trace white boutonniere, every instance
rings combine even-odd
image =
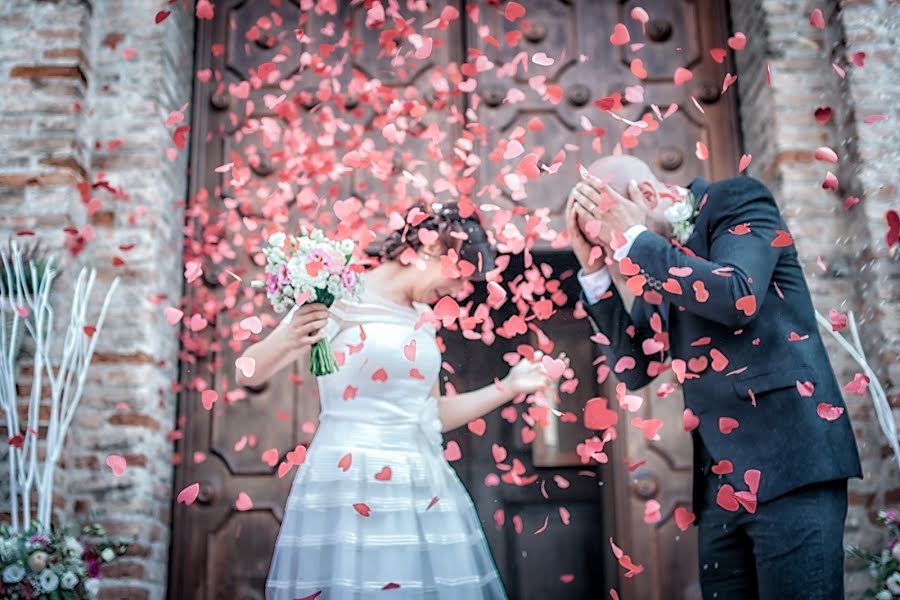
[[[666,219],[672,227],[673,237],[681,244],[685,244],[693,232],[695,227],[694,223],[699,211],[696,200],[692,192],[685,190],[686,194],[683,200],[674,203],[663,212]]]

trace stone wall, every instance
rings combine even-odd
[[[900,307],[898,249],[887,249],[885,212],[895,200],[900,180],[899,164],[900,74],[895,66],[900,28],[900,6],[895,2],[830,2],[799,0],[732,0],[732,29],[747,34],[748,48],[736,55],[745,151],[753,156],[749,173],[765,181],[774,190],[797,244],[817,310],[826,316],[832,308],[856,313],[869,362],[878,374],[898,414],[900,406],[900,338],[896,316]],[[870,398],[844,394],[858,439],[865,478],[852,481],[845,542],[875,548],[884,540],[874,520],[879,509],[900,502],[900,477],[874,416]],[[859,368],[828,335],[825,341],[841,384],[850,381]],[[856,595],[868,585],[868,576],[861,561],[847,560],[847,595]],[[840,161],[835,165],[815,160],[814,151],[823,145],[834,149]],[[829,169],[837,175],[841,186],[835,192],[821,186]],[[809,19],[815,8],[822,10],[824,29],[815,28]],[[815,111],[819,108],[830,108],[833,114],[826,124],[816,120]],[[855,52],[866,52],[864,67],[855,66],[850,59]],[[889,120],[865,124],[867,116],[885,114]],[[850,195],[861,199],[847,211],[843,204]],[[832,63],[845,71],[843,80]],[[772,83],[767,83],[767,65]]]
[[[0,151],[0,231],[4,235],[30,229],[63,260],[63,271],[56,286],[57,309],[65,320],[65,296],[81,265],[97,267],[97,301],[115,276],[122,278],[97,349],[82,405],[71,430],[57,487],[57,519],[97,517],[114,534],[137,536],[128,556],[105,569],[104,598],[165,598],[172,494],[172,432],[175,426],[178,332],[166,324],[161,309],[177,303],[182,291],[181,232],[187,188],[187,151],[167,155],[174,146],[167,116],[190,101],[193,72],[193,14],[181,5],[150,0],[5,0],[0,7]],[[125,456],[128,465],[124,474],[116,478],[105,464],[109,454]],[[173,13],[158,25],[154,16],[164,7]],[[79,234],[64,233],[66,226]]]

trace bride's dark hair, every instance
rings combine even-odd
[[[468,261],[476,267],[476,272],[482,275],[494,267],[495,251],[489,240],[485,230],[476,214],[462,217],[458,204],[452,203],[437,205],[434,209],[421,200],[412,205],[406,214],[405,226],[390,233],[379,248],[379,255],[383,260],[392,261],[397,260],[408,247],[417,251],[425,245],[419,237],[420,231],[427,230],[438,232],[437,240],[445,251],[452,249],[458,253],[461,259]],[[420,211],[425,216],[413,224],[409,223],[409,214],[416,210]]]

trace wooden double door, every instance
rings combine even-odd
[[[639,3],[608,0],[520,0],[527,14],[511,22],[500,2],[399,2],[413,28],[432,39],[432,52],[420,59],[386,51],[385,31],[404,28],[389,15],[384,26],[365,26],[372,2],[285,0],[217,0],[211,19],[198,19],[192,129],[192,182],[185,250],[188,280],[182,343],[176,490],[200,483],[199,497],[191,507],[174,502],[169,598],[259,600],[293,474],[277,477],[278,464],[298,445],[311,442],[319,403],[308,376],[296,370],[279,374],[264,391],[249,392],[235,387],[235,357],[257,336],[243,329],[242,320],[269,310],[247,284],[261,272],[254,259],[267,226],[292,227],[303,217],[329,228],[340,224],[330,207],[335,201],[358,200],[339,220],[362,219],[377,228],[386,205],[424,190],[415,186],[417,173],[433,183],[459,172],[477,183],[453,182],[476,202],[541,211],[559,231],[566,194],[578,177],[577,167],[616,150],[644,157],[665,180],[686,184],[696,175],[718,178],[735,174],[739,153],[735,89],[721,93],[726,72],[734,73],[730,55],[718,64],[709,50],[726,47],[728,14],[723,0],[645,0]],[[648,391],[638,417],[664,420],[659,440],[649,441],[623,414],[606,464],[582,463],[577,446],[595,434],[581,426],[585,401],[602,395],[615,407],[613,377],[597,384],[599,364],[590,326],[576,306],[578,292],[573,255],[549,239],[540,238],[530,254],[549,278],[558,280],[565,300],[537,332],[484,345],[447,330],[444,381],[463,391],[487,384],[507,368],[502,356],[521,343],[539,344],[541,334],[569,356],[579,385],[558,395],[560,417],[535,413],[522,404],[488,415],[483,436],[463,428],[445,436],[459,444],[463,458],[453,463],[475,501],[510,598],[607,598],[612,587],[624,598],[687,598],[698,594],[695,531],[680,532],[672,518],[676,506],[690,507],[690,440],[681,428],[682,399],[677,392],[661,400]],[[388,143],[383,133],[389,97],[367,92],[366,82],[375,79],[402,98],[422,99],[432,110],[401,142]],[[511,162],[490,155],[512,136],[548,166],[565,157],[560,171],[526,181],[523,195],[506,184]],[[617,116],[649,124],[638,137],[594,103],[619,93]],[[610,538],[645,569],[627,580],[611,551]],[[366,150],[378,163],[340,170],[347,153]],[[632,42],[614,47],[609,38],[618,22],[626,25]],[[508,282],[527,269],[522,254],[513,257],[505,275]],[[643,520],[648,500],[659,502],[661,518],[651,525]],[[672,77],[678,67],[692,70],[692,80],[677,86]],[[630,15],[638,5],[651,17],[645,28]],[[527,58],[511,73],[497,73],[524,51]],[[500,324],[515,310],[509,305],[491,317]],[[647,75],[641,81],[630,67],[638,57]],[[475,79],[475,90],[459,93],[459,81]],[[695,142],[706,144],[710,158],[701,161]],[[552,61],[532,58],[541,52]]]

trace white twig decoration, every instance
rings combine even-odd
[[[6,250],[0,250],[8,294],[1,309],[15,312],[9,331],[5,320],[0,318],[0,407],[5,414],[7,432],[11,439],[8,454],[11,525],[14,532],[26,529],[33,524],[46,529],[51,523],[54,475],[67,432],[81,399],[89,365],[107,313],[112,295],[119,282],[118,276],[111,282],[92,332],[86,315],[96,276],[96,269],[84,267],[78,275],[69,308],[69,319],[58,365],[52,363],[54,313],[50,301],[50,289],[57,272],[51,257],[40,274],[33,263],[26,264],[17,243],[12,243],[12,256]],[[20,422],[16,380],[17,372],[14,342],[19,328],[23,326],[34,342],[33,376],[27,406],[25,428]],[[45,423],[40,422],[41,398],[46,385],[49,389],[49,414]],[[30,269],[33,290],[26,284],[26,268]],[[36,514],[32,516],[32,491],[36,492]]]
[[[900,466],[900,436],[887,397],[874,372],[868,365],[859,336],[856,321],[852,311],[848,311],[848,322],[853,342],[853,345],[842,335],[834,331],[830,320],[816,311],[816,318],[821,327],[831,334],[844,348],[857,363],[863,371],[864,375],[870,380],[867,388],[871,395],[879,424],[881,429],[892,449],[899,468]]]

